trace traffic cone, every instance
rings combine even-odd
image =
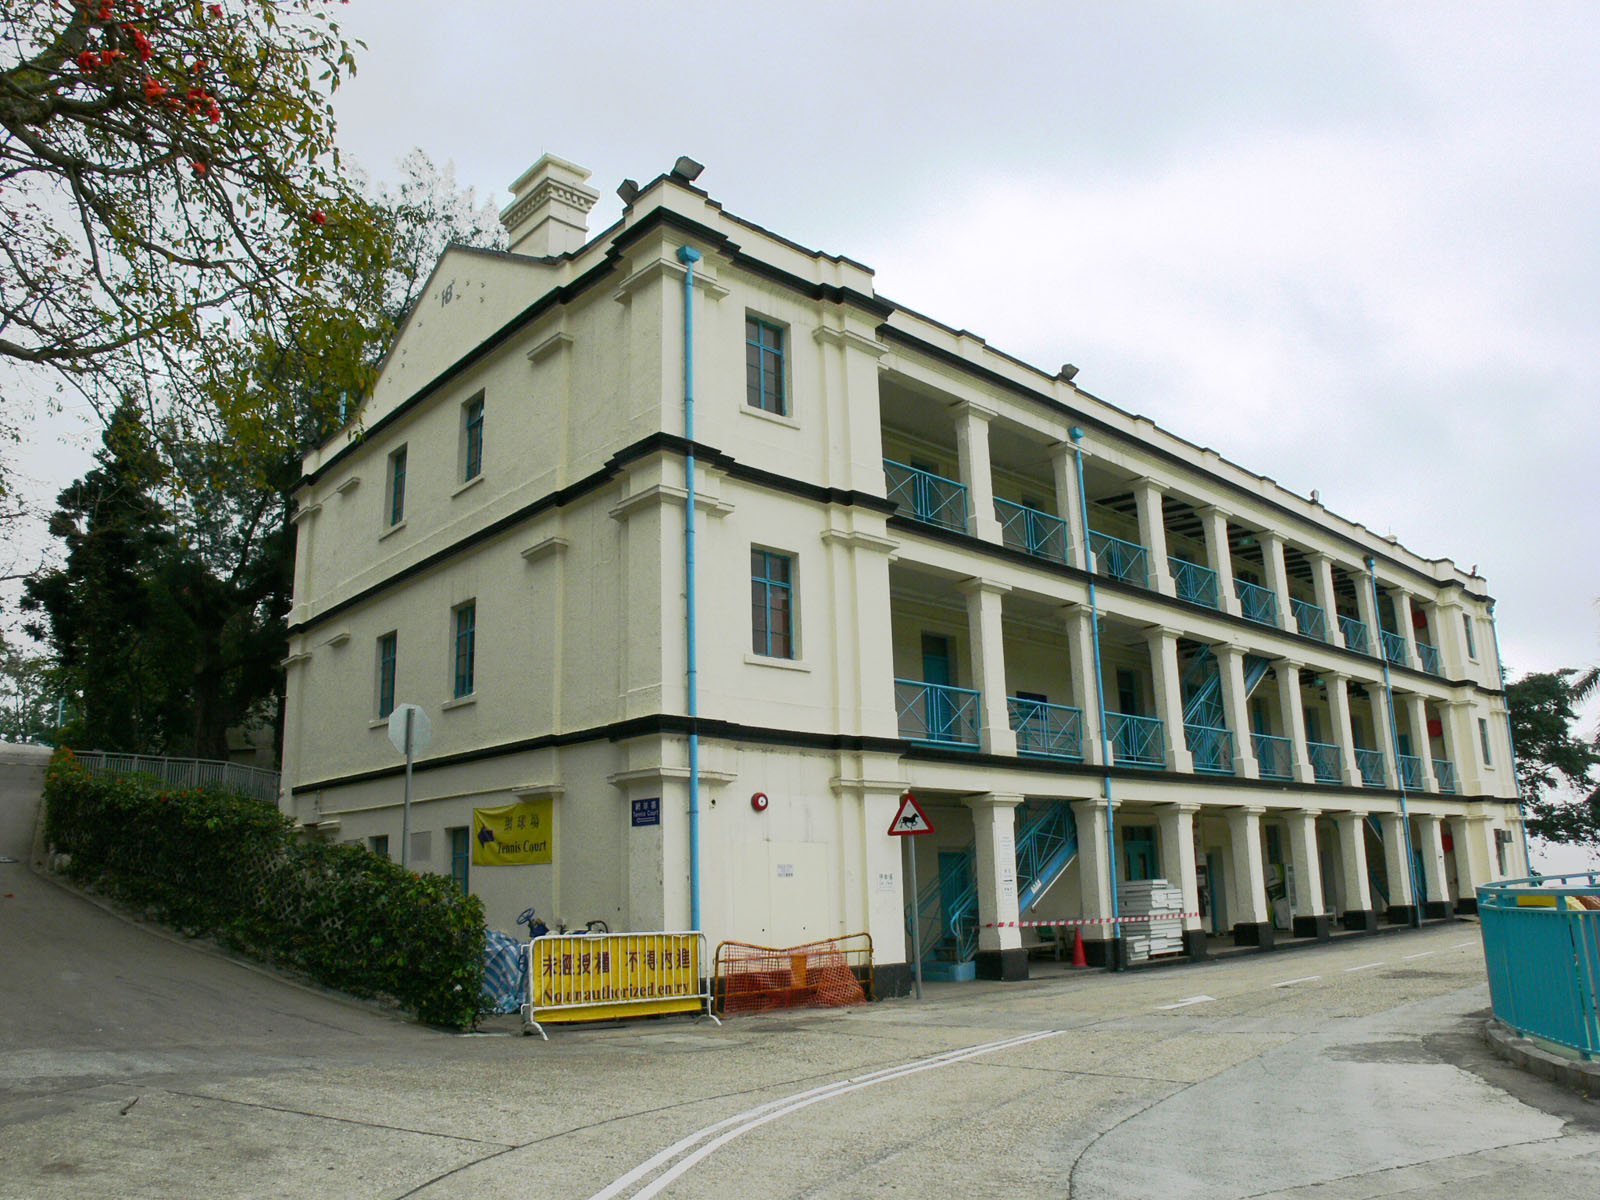
[[[1075,937],[1072,955],[1072,967],[1087,967],[1087,963],[1081,927],[1075,927]]]

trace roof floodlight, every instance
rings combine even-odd
[[[671,173],[686,182],[694,182],[705,169],[703,164],[686,155],[677,159]]]

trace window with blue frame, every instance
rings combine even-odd
[[[482,473],[484,413],[484,397],[482,392],[463,405],[463,481],[470,481]]]
[[[374,855],[384,858],[389,858],[389,837],[385,835],[379,835],[368,838],[369,848]]]
[[[751,555],[752,603],[752,649],[754,654],[776,658],[794,658],[793,611],[793,565],[791,556],[753,548]]]
[[[407,466],[407,446],[402,446],[389,456],[389,466],[387,484],[387,523],[391,526],[397,525],[404,519],[405,490]]]
[[[469,892],[470,831],[468,827],[455,827],[447,830],[450,842],[451,878],[464,894]]]
[[[1483,761],[1485,766],[1492,766],[1490,744],[1489,727],[1486,719],[1480,717],[1478,721]]]
[[[753,317],[746,317],[747,406],[778,415],[788,415],[784,375],[784,331],[781,327]]]
[[[475,686],[475,601],[470,601],[454,608],[453,687],[453,697],[460,698],[472,694]]]
[[[1476,660],[1477,654],[1472,619],[1470,615],[1464,613],[1462,617],[1464,629],[1467,653],[1470,659]]]
[[[386,718],[393,712],[395,705],[395,688],[397,657],[397,632],[391,632],[379,637],[377,645],[377,714],[380,719]]]

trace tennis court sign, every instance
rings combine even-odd
[[[548,796],[496,807],[473,810],[473,865],[501,865],[548,864],[553,861],[553,799]]]
[[[716,1020],[711,1011],[711,996],[705,981],[705,935],[693,932],[646,932],[634,933],[545,935],[528,943],[528,994],[522,1010],[524,1033],[545,1033],[541,1024],[612,1019],[623,1017],[682,1012],[702,1012]]]

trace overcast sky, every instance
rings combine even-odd
[[[380,180],[413,145],[456,165],[458,180],[503,204],[507,185],[546,150],[590,168],[602,194],[592,231],[619,215],[613,188],[627,175],[647,181],[685,152],[707,164],[699,183],[730,210],[813,248],[847,255],[875,269],[879,292],[1049,370],[1071,360],[1085,389],[1260,472],[1424,554],[1479,566],[1496,598],[1504,659],[1517,672],[1600,660],[1600,491],[1595,464],[1600,438],[1600,6],[1585,4],[1048,3],[550,4],[524,0],[353,0],[339,15],[368,48],[337,102],[342,146]]]

